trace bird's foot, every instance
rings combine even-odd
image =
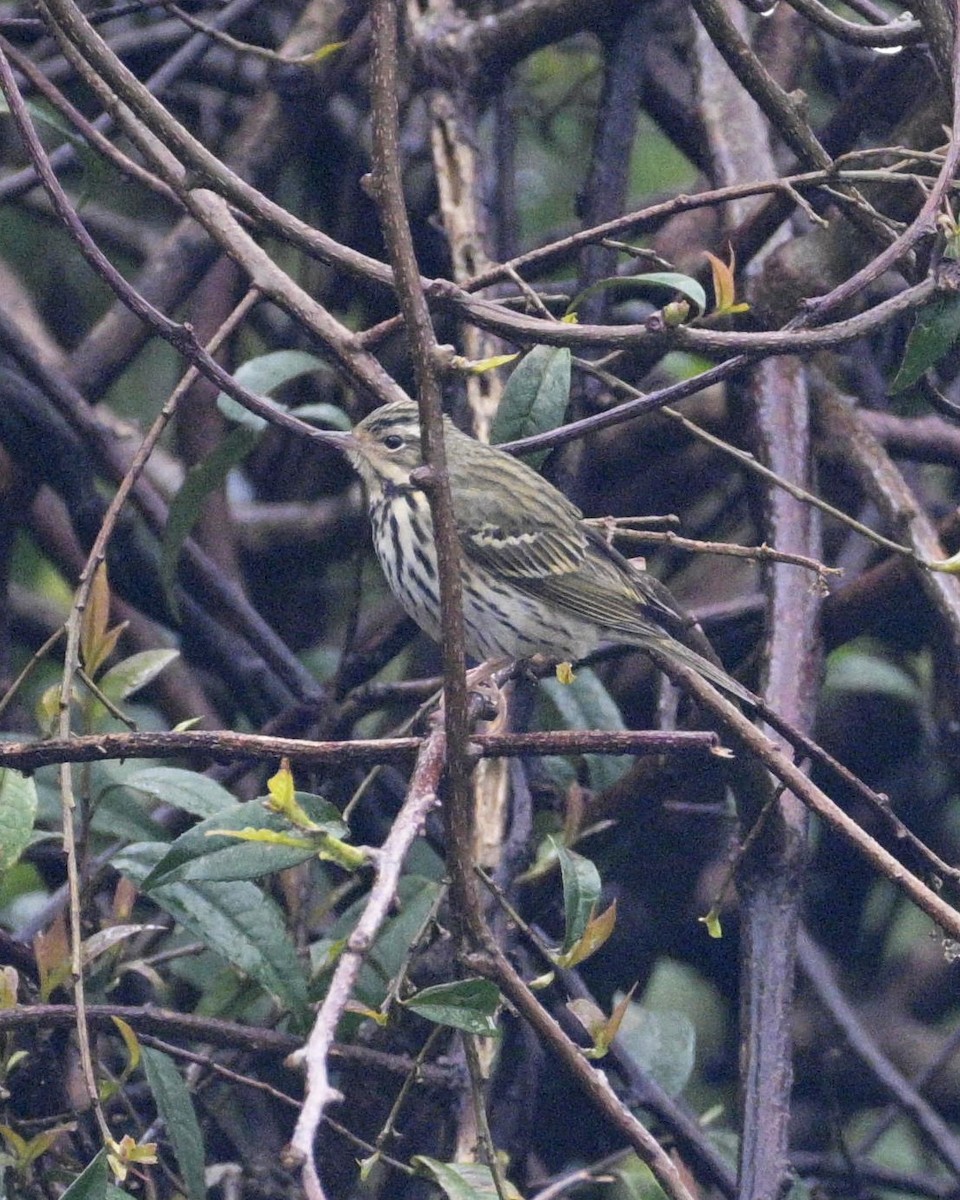
[[[466,672],[466,684],[468,691],[476,693],[481,697],[491,716],[484,715],[484,719],[500,726],[505,722],[507,714],[506,707],[506,698],[496,678],[496,674],[509,664],[511,660],[505,659],[487,660]]]

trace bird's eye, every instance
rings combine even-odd
[[[386,449],[393,451],[400,449],[404,445],[404,441],[403,437],[397,434],[387,435],[383,440],[383,444]]]

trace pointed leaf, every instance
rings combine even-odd
[[[349,1000],[345,1007],[346,1011],[362,1016],[367,1019],[372,1020],[379,1026],[384,1027],[389,1023],[389,1014],[352,1000]]]
[[[122,1073],[124,1079],[137,1069],[141,1060],[141,1046],[134,1031],[130,1025],[120,1017],[112,1016],[112,1020],[119,1032],[126,1048],[128,1057]]]
[[[300,961],[275,901],[250,882],[197,883],[170,883],[152,888],[150,896],[188,931],[258,984],[293,1014],[299,1028],[304,1028],[309,1018],[306,981]],[[113,865],[140,886],[167,849],[165,844],[141,843],[127,848],[113,858]]]
[[[0,1125],[0,1133],[9,1148],[10,1152],[20,1164],[25,1162],[28,1151],[28,1141],[10,1126]]]
[[[94,575],[91,583],[86,606],[81,617],[80,646],[84,668],[90,677],[94,677],[99,666],[106,656],[102,650],[102,640],[107,629],[109,615],[110,597],[105,563],[101,563]]]
[[[10,768],[0,768],[0,874],[10,869],[17,861],[30,842],[37,810],[37,795],[36,786],[32,778]]]
[[[620,1028],[625,1015],[631,1003],[637,985],[635,983],[630,990],[615,1007],[609,1018],[605,1020],[594,1036],[594,1048],[591,1057],[599,1058],[605,1056],[609,1049]]]
[[[124,941],[145,931],[162,931],[163,926],[144,924],[119,924],[101,930],[84,940],[81,949],[81,963],[84,968],[92,964],[99,957]]]
[[[928,561],[924,564],[929,570],[950,574],[960,574],[960,552],[942,560],[934,560]]]
[[[402,1003],[405,1007],[438,1024],[459,1029],[482,1036],[496,1036],[498,1031],[496,1017],[501,1001],[499,991],[491,980],[475,978],[424,988]]]
[[[498,1191],[489,1167],[479,1163],[444,1163],[423,1155],[416,1155],[411,1161],[418,1173],[427,1175],[441,1188],[448,1200],[498,1200]],[[520,1194],[508,1180],[506,1186],[506,1200],[521,1200]]]
[[[580,668],[569,682],[561,684],[556,679],[548,678],[543,680],[541,686],[545,707],[555,710],[543,713],[542,726],[554,729],[561,728],[575,730],[624,730],[626,726],[618,706],[596,673],[589,668]],[[619,755],[583,755],[591,786],[598,790],[603,790],[617,782],[631,765],[630,757]]]
[[[284,847],[296,852],[302,851],[323,861],[331,861],[349,871],[355,871],[366,865],[371,855],[367,850],[350,846],[346,843],[317,830],[298,835],[261,828],[245,827],[239,831],[214,828],[207,831],[206,837],[226,837],[234,840],[270,846]],[[195,874],[190,877],[207,877],[204,873],[199,876]]]
[[[563,968],[572,968],[592,956],[609,938],[615,928],[617,907],[615,899],[604,912],[589,919],[583,934],[567,952],[556,957],[557,965]]]
[[[85,670],[90,678],[94,680],[100,668],[109,658],[113,652],[121,636],[127,628],[129,623],[124,621],[119,624],[105,631],[100,639],[96,649],[92,667],[84,663]]]
[[[520,357],[518,352],[496,355],[478,360],[455,359],[455,365],[459,368],[474,374],[481,374],[514,361]]]
[[[347,41],[338,41],[329,43],[306,55],[304,55],[300,61],[312,63],[319,63],[334,54],[347,45]]]
[[[952,348],[960,335],[960,294],[949,294],[926,305],[917,312],[912,330],[909,335],[902,362],[890,386],[890,394],[897,394],[911,387]]]
[[[491,427],[490,438],[494,444],[518,439],[551,430],[561,424],[569,401],[571,372],[571,355],[569,349],[537,345],[521,361],[510,375]],[[542,460],[544,453],[528,458],[531,463]]]
[[[263,842],[239,843],[224,833],[254,829],[289,835],[296,832],[283,815],[269,812],[261,798],[224,809],[198,823],[175,840],[140,886],[149,892],[159,885],[181,880],[229,881],[253,879],[303,863],[317,852],[316,844],[304,838],[299,845],[280,845]],[[345,837],[348,831],[336,807],[321,798],[302,793],[298,802],[313,819],[315,828],[334,837]]]
[[[203,1200],[206,1195],[204,1176],[204,1146],[201,1131],[195,1114],[191,1096],[176,1065],[166,1054],[151,1048],[144,1048],[143,1060],[148,1083],[156,1104],[158,1113],[164,1122],[190,1200]]]
[[[25,1148],[25,1152],[21,1160],[22,1165],[27,1166],[33,1163],[51,1148],[63,1134],[75,1131],[76,1125],[64,1125],[42,1131],[31,1137]]]
[[[299,824],[302,828],[309,822],[296,803],[295,796],[296,792],[294,779],[288,760],[284,759],[279,770],[267,780],[267,787],[270,798],[267,804],[270,810],[286,816],[294,824]]]
[[[99,686],[104,695],[115,703],[121,702],[147,685],[174,660],[179,657],[179,650],[159,648],[136,653],[119,662],[103,675],[99,682]]]
[[[70,948],[64,915],[60,913],[47,928],[36,935],[33,941],[33,949],[40,977],[40,989],[41,999],[45,1002],[49,999],[52,992],[70,979],[72,969]]]
[[[103,1148],[63,1193],[60,1200],[106,1200],[108,1193],[108,1169],[107,1152]]]
[[[598,870],[592,861],[566,848],[555,838],[551,838],[555,848],[561,869],[564,899],[565,927],[563,951],[568,952],[584,934],[601,892],[601,882]]]
[[[125,776],[121,781],[109,784],[104,790],[104,794],[115,789],[126,789],[138,796],[144,795],[160,803],[172,805],[195,816],[208,817],[236,805],[236,799],[219,783],[194,771],[172,767],[148,767]]]
[[[706,915],[698,918],[698,921],[704,924],[709,936],[714,939],[721,939],[723,935],[721,922],[718,909],[713,906]]]
[[[568,1011],[573,1014],[594,1042],[596,1035],[606,1021],[606,1017],[602,1009],[592,999],[584,998],[575,998],[567,1002],[565,1006]]]
[[[569,304],[567,310],[568,314],[575,313],[586,298],[603,290],[646,291],[666,288],[673,292],[678,292],[685,296],[696,305],[701,313],[706,311],[707,303],[706,294],[701,284],[694,278],[678,272],[650,272],[634,275],[615,276],[599,280],[577,295]]]
[[[633,1059],[660,1084],[671,1097],[679,1095],[691,1077],[695,1062],[696,1030],[690,1018],[684,1012],[649,1009],[633,1001],[628,1005],[620,1026],[619,1037]]]
[[[729,265],[710,252],[705,252],[707,258],[711,265],[715,304],[713,312],[717,314],[724,314],[730,312],[736,304],[734,270],[735,261],[731,247]]]

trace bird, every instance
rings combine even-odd
[[[464,434],[444,415],[444,444],[453,512],[459,542],[465,651],[474,660],[525,660],[539,654],[559,663],[581,661],[605,643],[618,643],[655,652],[694,671],[727,694],[752,706],[757,698],[719,666],[680,641],[696,626],[660,581],[625,558],[561,491],[519,459]],[[430,504],[419,470],[424,465],[418,407],[413,400],[399,400],[378,407],[349,431],[315,429],[315,437],[344,454],[364,483],[375,551],[392,592],[410,617],[435,641],[441,641],[440,583]]]

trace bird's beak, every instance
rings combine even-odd
[[[345,454],[358,449],[358,442],[353,432],[338,431],[315,428],[313,432],[313,438]]]

